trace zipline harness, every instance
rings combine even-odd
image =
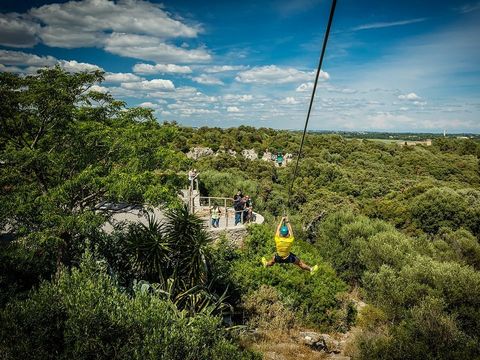
[[[310,115],[312,107],[317,85],[320,73],[328,39],[337,1],[336,0],[332,0],[332,4],[329,18],[324,38],[323,43],[322,49],[316,74],[315,80],[311,96],[307,115],[304,128],[300,146],[291,182],[288,193],[287,206],[291,205],[290,204],[290,200],[292,191],[297,174],[299,162],[301,156],[305,138]],[[285,208],[284,213],[285,215]]]

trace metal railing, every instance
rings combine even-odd
[[[246,210],[234,210],[233,205],[234,200],[232,198],[218,197],[210,197],[200,196],[197,194],[190,199],[190,204],[192,213],[197,213],[208,208],[208,217],[209,227],[213,229],[212,215],[211,210],[213,205],[217,205],[221,213],[219,220],[224,219],[224,226],[218,226],[214,228],[229,228],[229,222],[236,224],[244,224],[250,222],[255,221],[256,215],[253,211],[249,212]],[[200,208],[195,207],[195,199],[198,197]],[[249,215],[251,216],[244,216]]]

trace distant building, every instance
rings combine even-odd
[[[414,146],[418,145],[431,146],[432,144],[432,140],[430,139],[426,139],[428,140],[420,141],[403,141],[396,143],[400,146]]]

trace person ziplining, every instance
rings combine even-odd
[[[298,257],[290,251],[294,241],[294,237],[292,228],[287,216],[283,216],[276,229],[275,237],[276,253],[269,262],[265,257],[262,257],[262,263],[264,267],[272,266],[276,263],[284,264],[287,263],[292,263],[296,265],[302,269],[308,271],[313,275],[318,269],[318,264],[311,267],[305,263]]]
[[[275,235],[275,241],[277,252],[273,258],[268,262],[264,256],[261,260],[264,267],[272,266],[276,263],[292,263],[303,269],[311,272],[311,274],[315,273],[318,269],[318,265],[311,267],[300,260],[297,256],[290,252],[294,239],[293,232],[287,217],[284,215],[278,226]],[[290,186],[288,192],[287,207],[290,203],[290,200],[298,169],[299,162],[301,157],[313,103],[324,56],[329,36],[335,10],[337,0],[332,0],[331,8],[321,52],[318,65],[307,114],[298,154],[296,164],[294,169]]]

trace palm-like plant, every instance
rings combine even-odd
[[[139,223],[134,223],[129,226],[126,240],[128,248],[132,251],[134,255],[132,259],[133,265],[136,271],[141,277],[145,277],[149,280],[159,282],[162,284],[166,281],[168,270],[168,264],[171,258],[171,245],[167,236],[165,236],[164,225],[152,215],[147,212],[147,224]]]
[[[165,228],[166,237],[171,245],[173,250],[172,263],[175,273],[185,284],[187,289],[196,285],[205,284],[207,280],[207,272],[206,249],[207,245],[211,242],[211,238],[205,229],[203,221],[193,214],[189,213],[188,209],[185,205],[184,207],[171,209],[166,213],[167,221]]]

